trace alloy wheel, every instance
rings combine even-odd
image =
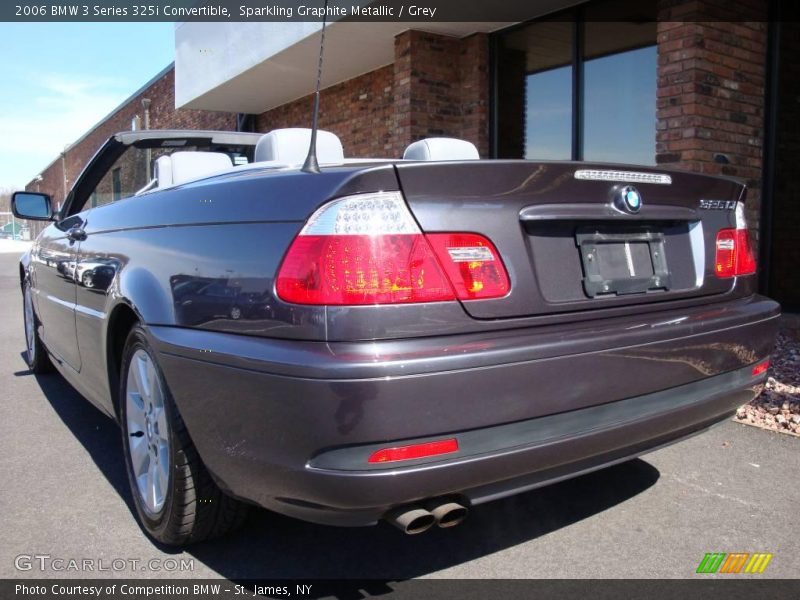
[[[156,516],[163,509],[170,482],[170,474],[171,464],[169,430],[165,408],[165,395],[154,362],[146,351],[140,348],[133,354],[128,371],[126,387],[126,420],[129,439],[130,461],[139,495],[146,512]]]

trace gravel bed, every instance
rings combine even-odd
[[[767,380],[763,390],[754,400],[738,409],[734,421],[800,437],[800,340],[786,332],[781,332],[778,337],[775,350],[771,357]]]

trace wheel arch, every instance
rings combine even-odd
[[[31,263],[31,252],[29,248],[21,257],[18,264],[19,269],[20,283],[21,288],[23,286],[29,268]]]
[[[141,316],[129,302],[121,301],[109,312],[105,338],[105,349],[108,383],[114,409],[114,414],[118,421],[120,416],[117,392],[120,384],[120,374],[125,343],[132,328],[138,324],[144,324]]]

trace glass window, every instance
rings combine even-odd
[[[572,90],[572,67],[561,67],[526,76],[525,99],[525,143],[523,157],[527,159],[571,159],[571,138],[572,116],[571,104]]]
[[[563,159],[655,165],[657,52],[656,41],[655,3],[651,0],[643,0],[637,4],[637,14],[629,15],[630,3],[617,0],[605,0],[590,3],[547,19],[530,23],[496,35],[495,149],[497,158]],[[576,70],[580,75],[577,79],[577,90],[572,88]],[[578,114],[572,109],[580,106]]]
[[[582,149],[581,156],[583,160],[653,165],[655,160],[657,49],[654,43],[656,35],[656,23],[586,22],[585,27],[585,48],[583,68],[583,84]]]
[[[105,174],[89,196],[88,203],[91,207],[103,206],[116,201],[127,198],[152,188],[154,184],[153,177],[155,160],[161,156],[170,154],[175,151],[203,151],[208,149],[191,146],[182,146],[176,150],[160,148],[138,148],[130,145]],[[231,157],[232,165],[248,164],[248,157],[240,145],[236,147],[214,148],[214,151],[226,152]]]
[[[498,158],[567,159],[571,158],[572,96],[572,59],[573,25],[565,21],[542,21],[514,30],[500,38],[498,68],[498,93],[501,104],[498,114]]]
[[[133,195],[148,183],[147,165],[145,151],[131,147],[118,159],[97,185],[91,195],[91,207],[102,206]]]

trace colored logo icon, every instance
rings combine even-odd
[[[707,574],[719,573],[724,574],[755,573],[763,573],[773,556],[773,553],[706,553],[696,570],[696,573]]]
[[[625,213],[634,214],[640,211],[643,201],[640,192],[633,186],[628,185],[614,188],[613,203],[618,210]]]
[[[632,212],[636,212],[640,209],[641,203],[641,198],[637,190],[631,188],[626,191],[625,196],[625,202],[627,206]]]

